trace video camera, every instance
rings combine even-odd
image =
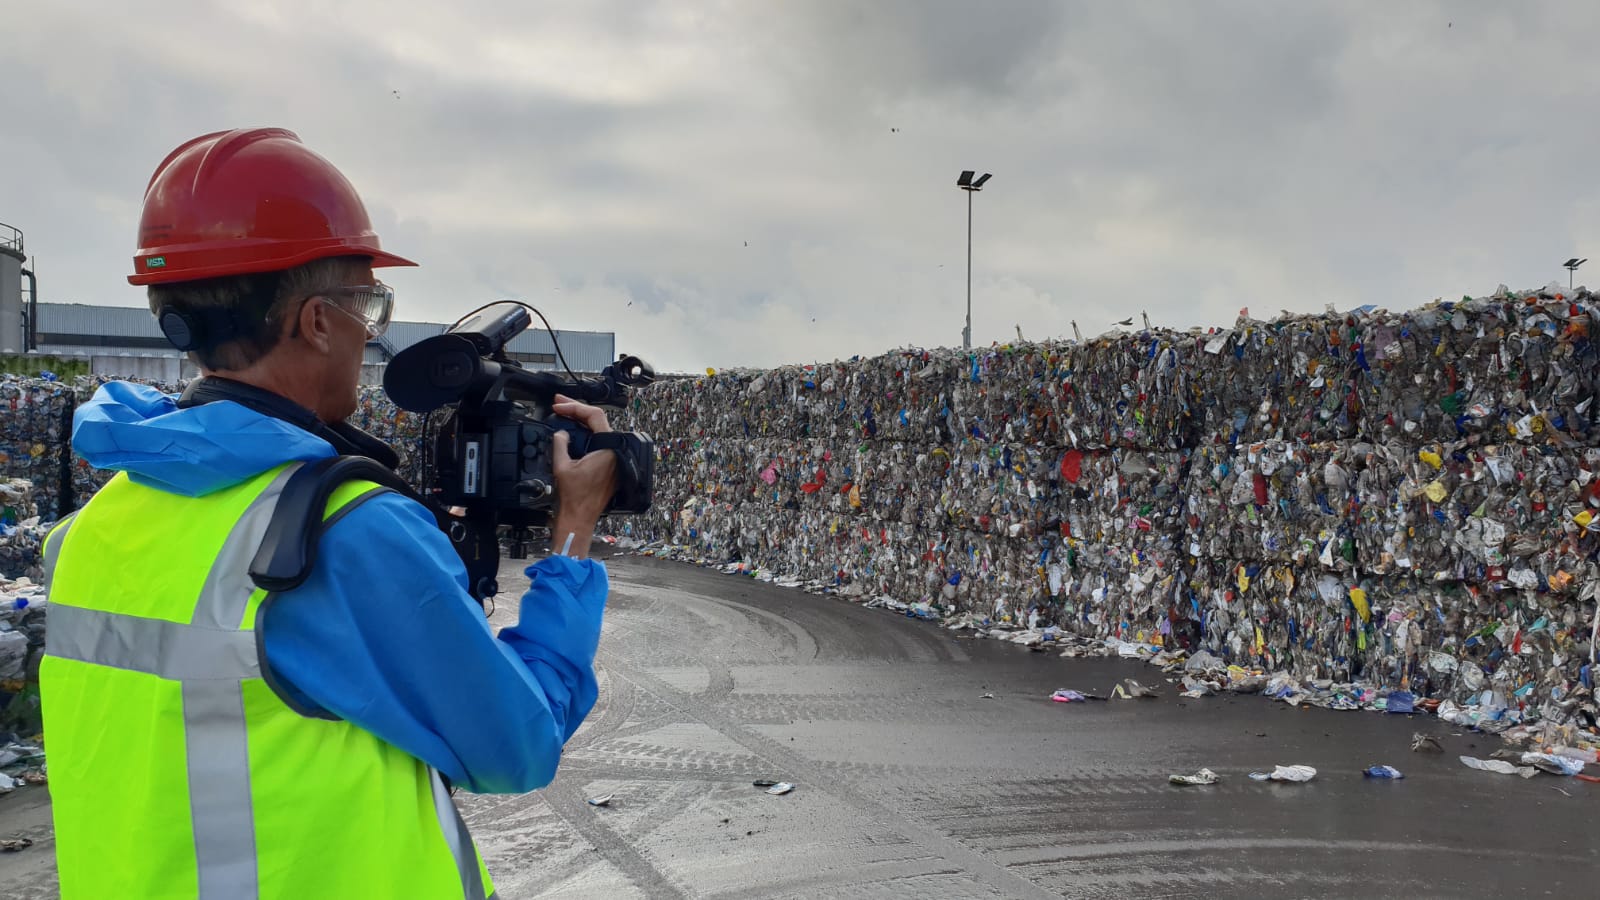
[[[631,515],[649,511],[652,502],[654,446],[648,435],[623,432],[594,433],[552,411],[557,393],[591,405],[621,409],[627,405],[628,390],[654,382],[654,369],[637,357],[625,356],[594,378],[580,379],[570,371],[557,343],[556,350],[570,380],[548,372],[529,371],[507,356],[505,346],[532,323],[533,308],[517,301],[502,301],[477,309],[444,333],[402,350],[387,366],[383,389],[400,408],[424,415],[422,475],[418,490],[437,507],[441,525],[468,569],[470,592],[482,602],[496,594],[501,528],[509,528],[510,558],[526,559],[531,528],[545,525],[558,502],[552,451],[556,431],[569,434],[569,454],[576,458],[604,449],[617,455],[617,488],[605,512]],[[429,428],[433,412],[449,407],[437,429]],[[466,510],[462,515],[448,514],[453,507]]]

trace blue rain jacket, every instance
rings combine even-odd
[[[522,597],[519,622],[494,634],[469,590],[466,569],[422,505],[396,494],[383,494],[362,504],[323,534],[315,569],[303,586],[278,596],[258,623],[268,663],[300,704],[350,721],[428,763],[462,788],[481,793],[520,793],[542,787],[553,779],[563,747],[596,703],[597,687],[593,666],[609,587],[603,563],[552,555],[525,568],[532,584]],[[284,462],[313,460],[336,455],[333,446],[301,429],[227,401],[181,410],[176,398],[144,385],[110,381],[75,413],[73,448],[93,467],[126,472],[136,483],[187,496],[201,496],[240,483]]]

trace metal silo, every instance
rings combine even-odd
[[[23,305],[21,286],[25,257],[22,232],[14,227],[0,223],[0,352],[22,352],[29,349],[25,324],[25,309]]]

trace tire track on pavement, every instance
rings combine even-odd
[[[693,895],[677,883],[635,846],[632,839],[616,831],[592,814],[593,810],[575,787],[559,782],[552,785],[543,792],[544,801],[577,832],[596,847],[599,853],[650,898],[687,898]]]
[[[878,826],[904,834],[920,847],[960,867],[968,876],[1013,898],[1055,899],[1059,896],[999,865],[961,842],[934,828],[906,817],[905,813],[869,796],[862,790],[840,790],[837,773],[790,750],[774,740],[751,732],[698,698],[675,688],[622,660],[607,658],[607,667],[618,677],[633,682],[637,688],[653,694],[762,758],[777,771],[792,773],[791,777],[832,796],[870,818]]]

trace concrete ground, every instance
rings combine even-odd
[[[571,743],[555,783],[529,796],[458,796],[504,898],[754,897],[1025,898],[1061,897],[1426,897],[1593,896],[1600,887],[1600,785],[1543,775],[1527,780],[1466,769],[1457,755],[1489,756],[1499,739],[1458,731],[1433,719],[1293,708],[1252,696],[1180,699],[1154,668],[1117,660],[1069,660],[960,636],[926,623],[688,566],[635,556],[610,560],[613,591],[601,651],[601,702]],[[0,798],[0,839],[26,833],[36,845],[0,857],[0,895],[21,900],[54,896],[47,796],[36,787]],[[1047,700],[1056,687],[1104,693],[1125,676],[1163,687],[1161,699],[1061,705]],[[1308,764],[1320,773],[1308,784],[1256,783],[1246,775],[1277,764]],[[1204,766],[1224,777],[1215,787],[1171,787],[1166,778]],[[1411,753],[1410,737],[1417,729],[1440,736],[1445,754]],[[1363,767],[1390,764],[1406,772],[1402,782],[1363,779]],[[787,796],[770,796],[751,784],[764,777],[797,785]],[[503,586],[521,589],[520,564],[508,560]],[[496,623],[515,618],[513,601],[497,610]],[[613,794],[610,807],[589,806],[586,797]]]

